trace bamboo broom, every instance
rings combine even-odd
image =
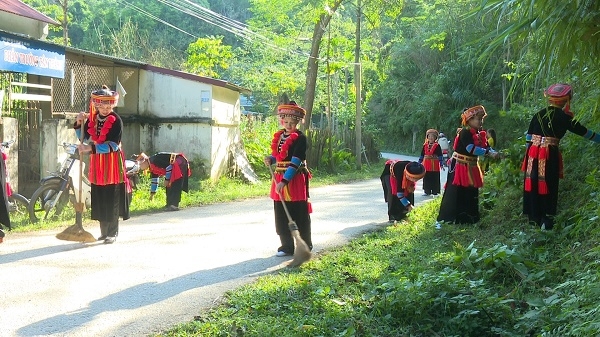
[[[276,190],[280,198],[283,207],[285,212],[288,219],[288,226],[290,230],[291,234],[294,239],[295,243],[295,248],[293,258],[293,260],[286,266],[291,267],[297,267],[311,259],[311,252],[308,246],[305,241],[301,237],[298,228],[297,224],[292,219],[282,195]],[[272,180],[275,185],[277,184],[275,178],[273,170],[271,166],[267,165],[270,171]]]
[[[76,210],[75,224],[68,227],[62,232],[57,234],[56,238],[60,240],[88,243],[95,242],[96,238],[90,233],[84,230],[82,223],[83,211],[84,211],[83,190],[83,164],[81,152],[79,154],[79,178],[78,185],[79,183],[78,198],[74,204],[75,212]],[[79,139],[80,145],[83,145],[83,132],[84,134],[83,126],[84,122],[83,121]]]

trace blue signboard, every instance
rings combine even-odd
[[[35,40],[31,40],[0,32],[0,70],[31,74],[59,78],[64,78],[65,68],[65,48]]]

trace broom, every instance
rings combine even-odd
[[[60,240],[71,241],[86,243],[97,242],[96,238],[90,233],[84,230],[82,223],[82,215],[84,210],[83,191],[82,193],[83,185],[83,163],[80,152],[79,157],[79,182],[78,198],[74,204],[75,212],[76,210],[75,224],[68,227],[62,232],[57,234],[56,238]],[[80,139],[79,137],[80,144],[83,144],[83,130],[81,128]],[[83,122],[81,127],[83,128]]]
[[[282,195],[276,190],[279,196],[284,210],[288,219],[288,226],[290,230],[291,234],[294,239],[295,243],[295,248],[293,258],[293,260],[286,266],[291,267],[297,267],[311,259],[311,253],[309,248],[305,241],[301,237],[296,223],[292,219]],[[271,166],[267,165],[269,168],[271,174],[272,180],[275,185],[277,184],[275,178],[273,170]]]

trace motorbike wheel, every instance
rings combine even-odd
[[[30,220],[33,224],[42,219],[51,219],[61,214],[65,206],[67,206],[69,202],[69,190],[63,191],[63,192],[55,206],[50,210],[51,203],[54,198],[59,192],[60,186],[61,186],[59,182],[51,182],[39,187],[33,194],[30,202],[28,208]]]
[[[25,197],[17,193],[13,193],[12,195],[8,197],[9,207],[9,212],[18,214],[19,215],[27,214],[28,210],[29,200]]]

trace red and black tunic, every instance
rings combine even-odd
[[[440,208],[437,220],[440,221],[469,224],[478,222],[480,217],[479,210],[478,193],[478,189],[483,186],[483,176],[480,168],[478,164],[478,155],[484,155],[490,149],[487,143],[486,132],[467,127],[463,127],[455,138],[453,147],[454,151],[448,170],[447,181]]]
[[[90,159],[88,178],[91,184],[92,197],[91,217],[102,222],[113,222],[118,221],[119,215],[124,219],[129,219],[129,205],[131,188],[126,177],[125,156],[120,146],[123,127],[121,118],[116,113],[112,112],[105,117],[98,114],[92,114],[82,128],[84,132],[83,139],[88,141],[92,148]]]
[[[440,175],[441,164],[443,161],[443,154],[440,145],[436,142],[433,143],[425,142],[422,149],[421,156],[418,161],[424,165],[426,172],[423,181],[423,189],[426,195],[434,194],[435,195],[439,194],[441,190]]]
[[[527,139],[528,143],[521,170],[525,171],[523,201],[523,214],[528,215],[529,219],[539,224],[546,215],[554,216],[557,211],[559,179],[563,177],[563,165],[562,156],[559,149],[559,142],[563,137],[569,131],[581,136],[595,135],[571,116],[558,107],[550,106],[537,112],[532,118],[529,125]]]
[[[298,129],[286,136],[283,128],[274,134],[271,146],[271,162],[277,164],[270,192],[270,196],[274,201],[274,207],[276,231],[280,238],[281,246],[278,250],[291,254],[294,252],[294,241],[289,228],[289,220],[283,207],[282,198],[288,210],[290,216],[296,224],[301,237],[312,250],[311,221],[310,215],[312,209],[309,199],[309,184],[310,174],[307,168],[306,163],[307,137]],[[286,185],[283,189],[281,199],[276,190],[276,184],[283,181]]]

